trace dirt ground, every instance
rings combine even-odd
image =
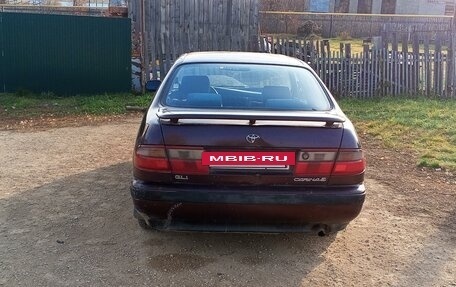
[[[170,233],[148,232],[140,229],[132,215],[132,205],[129,193],[132,148],[140,116],[135,116],[90,121],[89,126],[79,119],[67,119],[59,122],[15,123],[1,126],[0,137],[0,286],[456,286],[456,179],[454,175],[440,171],[420,170],[414,166],[415,159],[410,153],[385,149],[366,135],[362,136],[369,164],[366,183],[368,195],[361,215],[349,225],[347,229],[335,235],[325,237],[297,234],[268,235],[242,234]]]

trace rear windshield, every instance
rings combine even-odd
[[[174,72],[165,88],[161,102],[166,106],[192,108],[229,109],[272,110],[292,110],[315,111],[325,111],[331,108],[329,100],[321,85],[310,71],[304,68],[286,66],[243,64],[222,64],[206,63],[204,64],[188,64],[180,66]]]

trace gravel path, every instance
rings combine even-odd
[[[139,117],[90,126],[53,128],[42,130],[0,131],[0,286],[456,286],[456,183],[454,177],[440,173],[415,170],[412,160],[401,160],[408,156],[397,151],[383,150],[370,140],[365,143],[370,165],[367,178],[368,197],[361,215],[342,232],[323,238],[315,236],[295,234],[271,235],[187,233],[155,233],[141,230],[132,215],[132,205],[128,189],[131,176],[131,154]]]

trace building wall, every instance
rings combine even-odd
[[[426,15],[444,15],[445,13],[445,8],[446,4],[445,1],[437,0],[432,1],[428,0],[421,0],[421,6],[420,4],[419,14]]]
[[[378,0],[374,0],[372,4],[372,14],[381,14],[382,1]]]
[[[396,5],[396,14],[410,14],[415,15],[419,13],[420,1],[422,0],[397,0]]]
[[[445,7],[450,0],[445,1],[443,0],[397,0],[395,14],[418,15],[445,15]],[[340,4],[341,2],[346,1],[349,3],[348,10],[343,12],[358,13],[358,4],[361,2],[366,0],[308,0],[303,7],[305,7],[305,11],[314,12],[328,12],[333,13]],[[372,0],[372,14],[381,14],[383,0]],[[274,0],[268,0],[275,3]]]
[[[335,0],[330,0],[329,7],[329,12],[333,13],[335,9]]]
[[[397,0],[396,14],[402,14],[425,15],[445,15],[445,1],[433,0]]]
[[[358,8],[358,0],[351,0],[349,6],[349,13],[357,13],[358,11],[357,12]]]

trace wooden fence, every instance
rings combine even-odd
[[[429,39],[421,42],[417,34],[413,35],[410,42],[406,35],[400,37],[395,33],[390,42],[385,40],[381,48],[375,50],[371,44],[364,44],[362,52],[352,54],[350,44],[342,45],[338,51],[330,51],[329,41],[307,41],[301,40],[269,37],[270,44],[260,41],[260,51],[287,55],[299,58],[308,63],[317,73],[334,95],[341,97],[364,97],[404,95],[422,95],[444,97],[456,97],[454,87],[455,82],[454,55],[447,45],[443,47],[444,39],[438,36],[431,46]]]
[[[425,96],[432,96],[444,98],[456,98],[454,86],[455,82],[454,55],[448,47],[442,45],[444,39],[438,38],[432,45],[428,39],[421,43],[415,35],[410,43],[405,36],[401,38],[393,36],[392,41],[384,43],[381,48],[375,50],[372,44],[364,44],[362,52],[352,53],[350,44],[344,44],[336,51],[330,50],[329,40],[319,41],[310,41],[282,38],[264,37],[259,37],[259,52],[282,54],[301,59],[312,67],[336,97],[352,97],[363,98],[400,95]],[[165,75],[173,61],[164,58],[163,62],[157,59],[154,63],[158,75]]]
[[[134,30],[140,39],[143,58],[143,64],[151,73],[151,78],[161,78],[166,74],[174,60],[183,53],[194,51],[222,50],[239,51],[257,51],[258,43],[259,19],[258,0],[151,0],[149,1],[130,1],[130,7]]]
[[[387,15],[345,15],[294,13],[300,17],[322,17],[333,22],[323,28],[330,30],[329,34],[337,33],[337,29],[354,28],[368,31],[369,36],[382,35],[383,42],[376,46],[365,44],[362,52],[352,53],[349,44],[336,51],[330,51],[328,41],[309,41],[290,39],[269,39],[259,36],[259,21],[258,0],[151,0],[149,1],[129,1],[133,30],[134,53],[141,58],[142,83],[149,79],[163,78],[169,70],[175,60],[183,53],[194,51],[254,51],[284,54],[299,58],[311,65],[334,94],[338,96],[367,97],[388,95],[411,94],[435,95],[442,97],[455,97],[454,87],[455,81],[454,57],[451,38],[452,32],[452,17],[414,17]],[[265,13],[261,13],[261,22],[265,21]],[[355,23],[350,17],[358,19]]]

